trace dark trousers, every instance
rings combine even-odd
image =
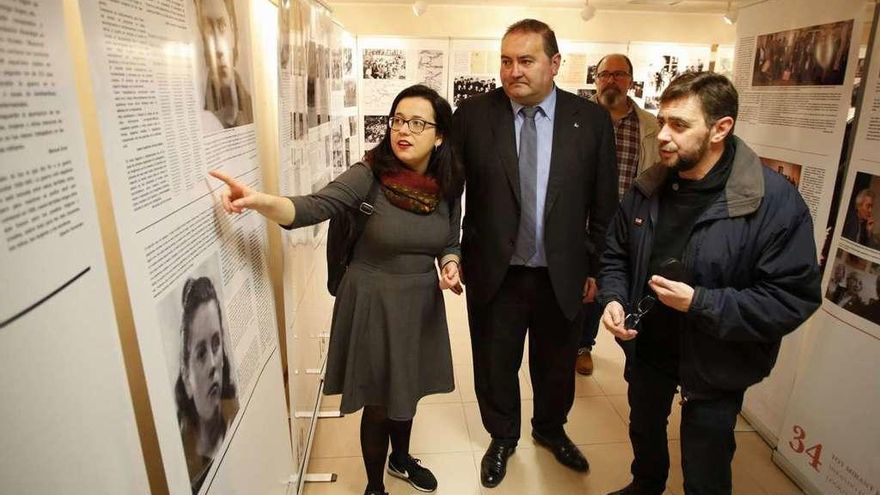
[[[598,333],[598,327],[602,314],[602,308],[597,302],[584,303],[580,316],[581,320],[581,336],[578,347],[583,348],[592,349],[595,344],[595,340]]]
[[[560,437],[574,398],[574,366],[580,332],[576,322],[566,319],[556,300],[546,268],[531,268],[511,266],[497,294],[488,304],[479,304],[468,298],[468,311],[473,357],[475,389],[484,426],[493,438],[514,445],[520,437],[520,392],[517,374],[521,364],[526,334],[529,339],[529,368],[534,391],[533,429],[551,438]]]
[[[682,405],[681,432],[681,454],[685,493],[689,495],[703,495],[730,494],[732,490],[731,464],[736,448],[734,433],[737,415],[741,409],[744,391],[722,393],[709,399],[690,398]],[[666,428],[672,402],[678,383],[677,379],[636,358],[628,371],[629,377],[628,399],[631,408],[629,432],[634,454],[631,470],[639,494],[661,494],[665,488],[670,464]]]

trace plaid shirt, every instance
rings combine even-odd
[[[621,199],[626,191],[631,187],[638,172],[638,167],[640,156],[640,144],[639,121],[638,116],[634,108],[635,104],[631,102],[630,112],[614,125],[619,177],[619,198]]]

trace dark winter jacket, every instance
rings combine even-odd
[[[725,190],[700,216],[689,236],[682,261],[690,275],[695,291],[690,310],[681,318],[679,376],[684,396],[744,389],[767,376],[775,363],[782,337],[794,330],[818,308],[820,303],[820,278],[810,213],[799,193],[785,178],[763,166],[757,155],[740,140],[734,137],[735,156]],[[633,188],[624,196],[617,214],[610,227],[601,261],[599,302],[604,305],[613,300],[619,301],[628,309],[641,299],[649,276],[648,267],[657,217],[659,193],[668,173],[667,167],[655,166],[638,177]]]

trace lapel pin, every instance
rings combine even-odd
[[[579,123],[575,122],[574,125],[575,128],[579,128]]]
[[[637,226],[641,226],[642,225],[644,221],[642,218],[636,217],[634,220],[634,224]]]

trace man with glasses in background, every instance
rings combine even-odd
[[[620,199],[631,186],[635,177],[659,160],[657,137],[659,129],[655,116],[639,107],[627,94],[633,84],[633,67],[629,58],[622,54],[609,54],[598,60],[596,82],[597,92],[593,100],[610,112],[614,128],[618,170],[618,191]],[[584,303],[582,315],[582,335],[579,345],[575,369],[580,375],[591,375],[594,367],[591,353],[598,331],[601,309],[595,302]],[[629,346],[621,340],[621,345],[627,353]]]
[[[613,495],[661,495],[665,489],[670,465],[666,429],[673,398],[679,386],[682,406],[680,444],[685,494],[731,494],[732,488],[731,462],[736,448],[734,429],[746,389],[770,374],[783,336],[797,328],[820,306],[820,282],[811,215],[799,192],[783,177],[763,165],[757,155],[732,133],[738,110],[738,94],[730,81],[717,73],[687,73],[673,80],[661,97],[658,117],[660,164],[640,175],[621,201],[621,207],[611,224],[601,260],[598,301],[605,306],[601,324],[621,340],[635,340],[625,371],[630,409],[629,433],[633,450],[632,483]]]

